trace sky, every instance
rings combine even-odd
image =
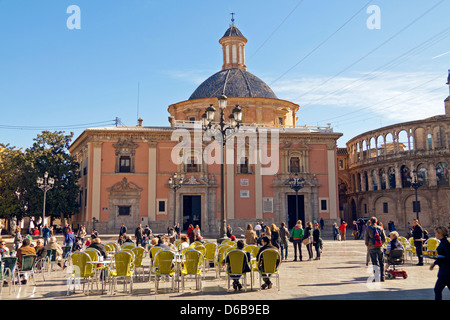
[[[291,101],[300,105],[297,126],[326,126],[329,122],[335,132],[344,133],[337,143],[339,147],[345,147],[346,142],[355,136],[383,126],[444,114],[444,100],[450,93],[446,84],[450,62],[450,1],[446,0],[341,0],[234,0],[222,1],[200,0],[130,0],[126,1],[82,0],[0,0],[0,142],[24,149],[32,146],[34,137],[43,130],[73,132],[75,140],[87,127],[113,126],[117,117],[122,125],[135,126],[140,116],[144,126],[169,126],[167,106],[187,99],[204,80],[222,68],[222,49],[218,41],[230,25],[231,12],[235,13],[235,24],[247,39],[246,50],[246,69],[267,83],[280,99]]]

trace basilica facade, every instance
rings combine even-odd
[[[116,233],[122,223],[134,229],[138,224],[147,225],[155,232],[163,232],[178,222],[185,231],[189,224],[199,225],[203,233],[217,234],[221,216],[221,201],[224,201],[226,222],[239,234],[243,234],[247,224],[262,221],[266,224],[286,222],[291,228],[299,218],[304,223],[322,218],[331,225],[339,220],[338,180],[336,146],[336,141],[343,134],[334,132],[331,127],[309,127],[296,125],[300,106],[289,101],[279,99],[269,86],[256,76],[249,72],[245,63],[245,48],[247,40],[233,23],[219,41],[223,51],[222,69],[204,81],[188,99],[168,106],[168,126],[148,127],[141,118],[137,126],[126,127],[87,128],[72,144],[69,149],[80,164],[80,212],[71,219],[71,224],[93,227],[103,233]],[[227,106],[224,110],[226,120],[238,104],[242,111],[242,119],[237,136],[227,142],[223,178],[217,158],[217,141],[207,136],[202,123],[202,117],[208,107],[218,108],[218,98],[221,94],[227,96]],[[304,186],[296,194],[289,184],[289,180],[295,174],[304,179]],[[177,190],[170,187],[169,180],[175,173],[184,180]],[[221,199],[221,182],[224,178],[224,199]],[[217,111],[213,123],[221,122]]]

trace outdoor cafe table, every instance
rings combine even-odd
[[[108,259],[100,261],[87,261],[87,263],[98,265],[100,265],[104,266],[112,263],[113,261]],[[102,281],[102,295],[104,292],[104,283],[106,278],[106,274],[105,273],[103,277],[100,276]]]

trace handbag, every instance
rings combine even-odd
[[[289,238],[289,242],[293,242],[293,237],[291,235]]]
[[[311,241],[310,237],[303,239],[302,243],[303,245],[307,245],[311,243]]]

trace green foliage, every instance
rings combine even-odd
[[[0,145],[1,154],[0,167],[0,217],[7,218],[14,216],[20,217],[24,212],[24,206],[27,206],[26,215],[42,217],[44,192],[38,186],[36,182],[38,177],[43,177],[45,172],[48,172],[49,176],[55,179],[54,187],[47,192],[46,207],[46,216],[61,217],[68,217],[78,212],[78,197],[79,189],[77,185],[79,164],[75,160],[67,151],[74,133],[67,135],[62,132],[53,132],[45,131],[37,135],[32,146],[23,152],[5,145]],[[15,190],[20,193],[19,199],[15,194]]]

